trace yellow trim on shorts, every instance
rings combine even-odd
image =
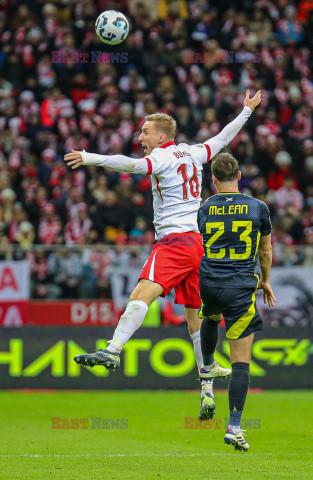
[[[201,306],[199,311],[198,316],[200,319],[204,319],[205,317],[203,313],[203,309],[204,305],[202,301],[201,302]]]
[[[211,320],[220,322],[221,321],[223,317],[222,313],[215,315],[211,315],[207,318],[210,318]]]
[[[236,321],[229,329],[226,334],[226,337],[230,339],[238,339],[248,326],[254,317],[256,309],[255,308],[255,302],[256,300],[255,293],[254,291],[251,298],[252,302],[247,312]]]
[[[221,321],[223,317],[222,313],[215,315],[211,315],[207,317],[211,319],[214,321]],[[198,317],[201,319],[207,318],[206,317],[203,313],[203,309],[204,305],[202,301],[201,303],[201,306],[199,310]]]

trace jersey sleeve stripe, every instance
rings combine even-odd
[[[151,175],[152,173],[152,164],[151,160],[147,157],[144,158],[147,160],[148,166],[148,170],[147,175]]]
[[[211,150],[209,145],[208,144],[204,144],[204,146],[205,146],[207,150],[207,154],[208,156],[206,162],[209,162],[211,159]]]

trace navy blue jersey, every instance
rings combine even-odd
[[[213,196],[206,200],[198,211],[198,226],[203,239],[204,255],[201,262],[200,271],[200,282],[204,285],[225,287],[248,288],[256,288],[259,279],[254,273],[260,237],[271,233],[271,222],[268,207],[262,201],[240,193],[221,193]]]

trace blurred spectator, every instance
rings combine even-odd
[[[282,211],[286,210],[288,206],[292,206],[296,211],[300,211],[303,206],[303,196],[301,192],[293,187],[293,177],[286,176],[284,180],[284,185],[275,192],[275,205],[277,209]]]
[[[1,192],[0,197],[0,221],[9,224],[13,220],[14,214],[14,203],[16,198],[16,194],[13,190],[9,188],[6,188]]]
[[[312,0],[300,0],[297,10],[297,20],[300,22],[305,22],[307,21],[309,16],[313,9],[313,4]]]
[[[302,40],[304,35],[302,25],[296,19],[296,9],[294,5],[286,5],[284,13],[284,18],[278,21],[278,26],[277,30],[278,36],[283,45],[287,44],[292,45],[296,44]]]
[[[284,251],[283,246],[288,246],[290,247],[295,245],[295,243],[291,236],[287,233],[281,224],[273,225],[272,234],[272,238],[273,260],[273,265],[279,266],[284,265],[285,259]]]
[[[101,244],[99,247],[90,249],[87,246],[84,250],[82,257],[83,268],[86,269],[87,266],[90,266],[94,275],[95,275],[96,279],[95,292],[94,290],[93,295],[99,298],[111,298],[111,287],[110,280],[111,268],[114,261],[114,255],[113,251],[103,247]],[[98,245],[99,243],[98,235],[93,239]],[[90,245],[90,236],[88,242]],[[89,289],[90,287],[90,280],[89,282]]]
[[[80,203],[78,206],[78,216],[71,219],[66,226],[65,233],[66,244],[69,245],[83,243],[88,233],[92,228],[92,222],[88,216],[88,206],[84,203]]]
[[[137,217],[136,219],[134,228],[131,229],[130,234],[130,241],[135,243],[133,244],[138,244],[142,243],[144,239],[144,235],[147,227],[147,225],[145,221],[142,217]]]
[[[55,284],[60,287],[62,292],[62,298],[77,298],[79,291],[79,284],[82,273],[82,265],[78,253],[69,251],[66,247],[54,253],[51,253],[48,258],[48,271],[49,275],[53,275]]]
[[[96,201],[100,203],[104,203],[107,190],[107,182],[108,184],[107,178],[105,175],[101,175],[97,178],[97,182],[94,188],[92,188],[92,196]]]
[[[8,237],[1,233],[1,229],[5,227],[0,225],[0,260],[6,260],[6,261],[15,259],[14,258],[13,249],[13,247]]]
[[[78,211],[79,205],[83,202],[83,198],[81,190],[77,187],[75,187],[71,189],[70,188],[69,197],[66,203],[67,211],[68,218],[72,219],[78,217]]]
[[[303,171],[299,173],[299,185],[302,190],[306,193],[307,193],[307,188],[311,186],[312,188],[313,184],[313,156],[309,156],[305,158],[304,165],[304,169]],[[309,205],[313,207],[313,203],[310,203],[310,200],[308,196],[306,200]]]
[[[39,225],[39,231],[38,233],[40,242],[46,245],[50,245],[56,243],[56,238],[58,234],[59,234],[61,230],[61,226],[56,214],[54,204],[48,203],[42,207],[43,216]]]
[[[16,240],[19,232],[20,223],[26,220],[26,214],[24,210],[23,209],[22,204],[18,203],[16,203],[13,210],[13,215],[12,220],[10,223],[8,231],[8,237],[13,244]]]
[[[35,238],[35,234],[34,229],[31,223],[26,221],[24,221],[20,223],[19,228],[18,235],[17,233],[16,240],[18,244],[19,244],[23,251],[29,251],[32,246]]]
[[[48,193],[46,188],[40,186],[36,192],[35,194],[35,198],[31,201],[26,203],[26,210],[28,214],[29,221],[35,226],[37,232],[39,226],[40,218],[43,208],[48,202],[47,203],[48,197]]]
[[[47,256],[45,252],[39,251],[32,254],[28,255],[28,260],[30,265],[31,275],[31,298],[46,299],[46,298],[53,299],[57,299],[61,297],[62,291],[60,286],[55,284],[53,280],[54,279],[53,275],[49,274],[48,269],[48,265]]]
[[[293,179],[293,185],[297,187],[297,181],[295,176],[290,168],[292,163],[291,157],[289,153],[285,151],[281,151],[276,154],[275,161],[276,170],[270,173],[268,179],[268,185],[269,189],[276,191],[283,186],[286,175]]]

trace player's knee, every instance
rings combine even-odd
[[[250,374],[249,369],[250,366],[249,363],[245,362],[235,362],[233,363],[232,364],[232,377],[236,377],[249,382],[250,378]]]
[[[222,314],[218,314],[216,315],[212,315],[208,317],[208,319],[214,322],[218,322],[218,323],[222,320],[223,316]]]
[[[139,300],[139,296],[141,291],[141,286],[139,282],[131,293],[129,299],[129,301]]]
[[[137,288],[135,289],[134,289],[130,296],[130,299],[128,300],[133,301],[138,300],[143,301],[146,303],[150,303],[149,300],[149,294],[148,296],[146,291],[145,293],[145,289]]]
[[[190,309],[187,310],[187,312],[185,308],[186,321],[187,319],[188,328],[190,335],[191,335],[197,331],[199,331],[201,326],[202,321],[198,316],[198,311],[195,309],[194,311]]]
[[[148,281],[150,280],[141,279],[133,291],[130,296],[130,301],[139,300],[144,302],[149,305],[159,296],[163,293],[162,287],[154,282]]]
[[[186,318],[188,326],[188,327],[190,334],[194,333],[194,332],[199,330],[200,328],[201,321],[198,318],[198,322],[196,319],[190,319]]]

